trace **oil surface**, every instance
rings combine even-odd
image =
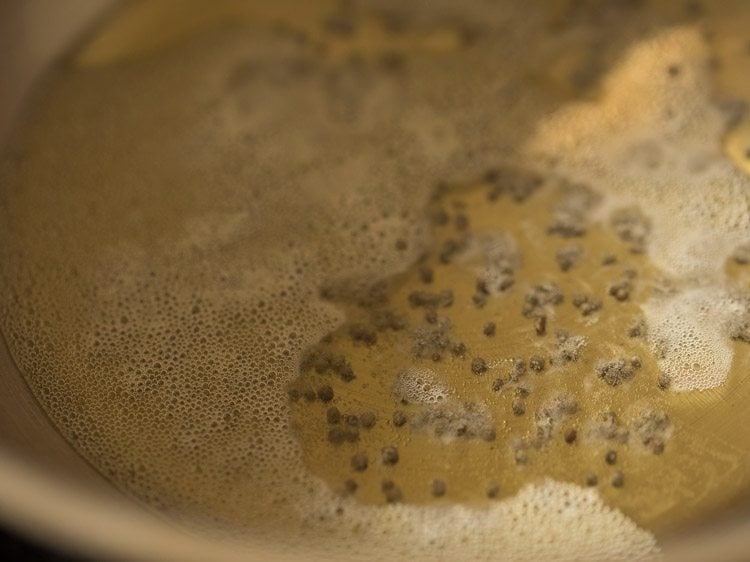
[[[582,223],[585,234],[568,239],[549,233],[555,209],[572,186],[553,176],[521,201],[499,187],[526,182],[528,172],[507,169],[496,182],[449,190],[430,206],[434,224],[432,244],[413,268],[389,280],[376,300],[343,298],[348,322],[324,339],[292,385],[293,415],[311,468],[343,491],[353,479],[357,498],[371,503],[388,503],[381,482],[391,480],[399,486],[405,501],[420,503],[459,501],[481,503],[516,494],[524,484],[547,476],[584,485],[593,474],[603,498],[648,528],[660,532],[691,520],[747,492],[748,480],[745,458],[750,442],[721,412],[727,400],[740,405],[747,397],[747,380],[737,375],[722,387],[699,394],[670,392],[648,343],[640,307],[660,284],[660,275],[644,253],[633,252],[633,243],[619,239],[611,226]],[[627,381],[612,386],[597,374],[597,362],[621,359],[638,364]],[[561,291],[562,301],[523,315],[532,287],[551,283]],[[636,428],[643,415],[666,415],[663,449]],[[498,292],[484,262],[519,262],[506,289]],[[424,422],[424,411],[442,412],[461,412],[441,436]],[[398,385],[403,372],[431,388],[404,399]],[[575,402],[574,412],[558,415],[547,432],[549,411],[562,396]],[[561,356],[560,334],[582,339],[573,359]],[[450,290],[451,304],[415,305],[415,296],[443,295]],[[357,377],[351,381],[332,365],[323,358],[344,358]],[[631,280],[627,300],[619,300],[608,290],[623,279]],[[750,358],[745,344],[737,343],[734,369],[741,371]],[[445,262],[445,241],[464,240],[464,249]],[[560,265],[560,252],[572,247],[581,251],[573,266]],[[476,404],[486,417],[486,427],[463,410],[461,404]],[[602,422],[612,411],[618,419],[619,433],[602,431]],[[364,452],[370,461],[365,471],[354,470],[349,459]],[[348,416],[355,416],[356,438],[330,433],[348,426]],[[383,447],[395,446],[400,454],[395,464],[381,460]],[[420,340],[436,333],[447,335],[425,353]],[[435,478],[445,481],[447,491],[437,499],[430,486]],[[612,476],[621,470],[628,481],[622,490],[612,485]],[[472,357],[486,360],[487,370],[473,371]],[[367,412],[378,415],[373,427],[362,426]],[[313,394],[329,386],[333,389],[333,400]],[[605,454],[616,450],[617,461],[610,465]],[[484,330],[489,321],[496,325],[490,335]],[[533,357],[542,358],[542,366],[534,369]],[[524,412],[513,412],[520,397]],[[545,316],[544,330],[539,330],[539,317]],[[330,420],[331,407],[341,414]],[[490,291],[477,290],[477,280]],[[403,413],[406,421],[393,418]]]
[[[414,4],[397,2],[224,2],[134,2],[111,16],[41,83],[6,150],[0,171],[0,323],[14,357],[38,400],[73,447],[119,487],[157,509],[195,525],[279,541],[292,551],[344,557],[495,557],[500,550],[510,559],[628,559],[654,553],[657,538],[748,498],[748,346],[740,329],[747,307],[750,267],[730,255],[747,219],[750,126],[737,101],[750,100],[750,12],[744,2],[552,2],[530,8],[527,2]],[[718,290],[728,304],[716,308],[735,328],[708,321],[731,367],[690,392],[691,366],[669,386],[659,342],[631,332],[653,305],[696,288]],[[665,234],[671,224],[690,224],[689,207],[664,203],[685,198],[673,178],[678,154],[689,154],[690,182],[707,176],[705,194],[715,217],[697,216],[695,249],[722,248],[701,260],[722,265],[693,276],[670,268]],[[647,412],[659,431],[645,439],[639,421]],[[572,199],[578,222],[557,219]],[[619,161],[621,144],[635,140],[633,157]],[[539,373],[531,365],[535,355],[545,361]]]

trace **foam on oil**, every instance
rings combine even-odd
[[[34,393],[66,437],[96,467],[125,490],[177,517],[193,516],[284,542],[290,549],[314,547],[339,556],[506,556],[511,559],[566,558],[634,558],[654,552],[655,537],[603,502],[597,491],[548,479],[532,483],[491,506],[458,505],[369,507],[341,494],[309,471],[290,421],[287,384],[298,375],[300,353],[345,321],[343,310],[320,298],[320,289],[385,277],[406,270],[429,244],[429,224],[423,213],[438,182],[479,177],[497,164],[513,160],[548,173],[536,155],[552,155],[565,175],[590,181],[599,193],[648,197],[655,227],[648,254],[680,290],[685,277],[716,274],[746,220],[744,210],[731,222],[715,216],[738,206],[748,183],[712,148],[701,161],[708,182],[725,190],[711,217],[689,205],[673,206],[642,187],[655,181],[676,197],[674,173],[686,178],[682,157],[667,155],[661,172],[633,168],[638,181],[618,180],[623,146],[610,144],[618,120],[574,118],[580,112],[623,110],[611,78],[636,85],[656,79],[653,61],[674,55],[689,81],[632,91],[647,116],[622,138],[644,136],[639,155],[674,147],[693,156],[697,146],[717,146],[723,124],[709,97],[700,61],[705,48],[694,31],[674,30],[623,55],[628,44],[638,40],[651,16],[621,6],[592,27],[589,13],[573,11],[557,37],[548,32],[561,21],[512,2],[493,8],[435,3],[430,12],[386,2],[305,7],[303,23],[295,23],[293,2],[273,15],[251,14],[250,23],[199,30],[157,50],[108,57],[106,48],[83,51],[78,69],[70,61],[55,72],[15,136],[2,164],[0,278],[3,332]],[[675,228],[699,221],[720,250],[695,260],[677,248],[659,226],[662,214],[677,219]],[[597,82],[591,68],[605,68],[620,57],[623,61],[604,82],[603,100],[562,110],[534,129],[536,121]],[[681,124],[665,140],[650,128],[669,105]],[[720,385],[726,371],[709,379],[675,374],[682,388]],[[683,112],[699,117],[709,135],[700,139]],[[558,135],[576,140],[580,124],[592,145],[560,143]],[[732,470],[733,456],[721,449],[725,472]],[[622,30],[619,9],[637,22]],[[382,537],[395,532],[404,539],[383,544]],[[500,279],[504,267],[481,266]],[[478,245],[490,258],[498,244]],[[593,48],[608,31],[607,48]],[[577,156],[592,154],[583,166]]]

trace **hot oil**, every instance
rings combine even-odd
[[[619,195],[614,183],[585,181],[563,140],[577,137],[580,117],[561,135],[555,121],[572,104],[606,102],[605,78],[640,45],[660,37],[678,37],[640,60],[648,70],[670,55],[700,75],[690,56],[710,53],[717,106],[722,95],[748,99],[746,61],[739,39],[747,9],[730,2],[686,9],[682,2],[551,3],[542,11],[518,1],[500,5],[433,3],[428,9],[392,3],[230,2],[129,3],[51,73],[20,123],[0,169],[2,328],[14,357],[43,408],[78,451],[120,488],[176,519],[239,536],[277,540],[307,556],[313,546],[333,555],[427,555],[524,558],[639,556],[654,552],[657,537],[747,496],[745,419],[747,343],[729,341],[734,361],[726,382],[710,390],[680,393],[659,388],[660,365],[651,341],[626,335],[652,296],[683,286],[665,277],[649,252],[635,253],[613,233],[609,214]],[[416,365],[431,369],[478,438],[436,439],[433,425],[417,433],[410,428],[421,406],[400,403],[393,396],[393,378]],[[444,239],[462,237],[460,215],[467,217],[466,236],[503,231],[513,235],[522,261],[513,266],[513,283],[477,308],[474,298],[486,248],[439,263]],[[433,312],[452,321],[451,337],[465,345],[464,359],[449,351],[414,359],[411,333],[431,311],[408,304],[413,290],[453,290],[452,305]],[[584,183],[603,199],[586,218],[587,235],[569,240],[546,234],[565,185]],[[403,329],[378,331],[374,346],[361,329],[355,346],[349,326],[370,322],[370,310],[351,304],[362,289],[384,280],[390,307],[410,323]],[[300,358],[330,334],[330,345],[351,362],[353,381],[301,370]],[[491,171],[511,169],[541,175],[544,185],[519,204],[507,193],[490,203]],[[531,285],[555,280],[564,300],[550,307],[543,336],[522,310]],[[541,404],[560,392],[574,396],[577,408],[540,444],[534,415]],[[671,424],[660,455],[641,443],[632,422],[646,407],[667,414]],[[642,362],[630,380],[612,388],[596,375],[597,361],[636,357]],[[326,409],[358,415],[358,443],[330,444]],[[590,436],[602,411],[614,411],[631,430],[628,445]],[[587,340],[576,361],[550,367],[560,329]],[[726,155],[743,167],[743,123],[723,128]],[[582,259],[563,273],[554,254],[571,243],[582,246]],[[746,291],[749,270],[726,257],[727,279]],[[658,91],[628,103],[634,114],[670,99]],[[603,303],[586,317],[572,302],[578,291]],[[621,302],[608,293],[632,269],[632,292]],[[366,451],[369,467],[352,471],[352,456]],[[526,373],[510,382],[515,357],[525,360]],[[335,396],[325,405],[316,393],[328,383]],[[529,367],[533,353],[546,359],[543,373]],[[489,368],[475,375],[471,361],[481,356]],[[396,408],[408,418],[399,429],[391,425]],[[365,410],[377,417],[371,430],[361,426]],[[439,208],[449,214],[449,224],[435,223]],[[433,269],[433,283],[423,283],[425,265]],[[383,546],[382,535],[408,537]],[[494,336],[482,333],[487,322],[496,322]],[[611,484],[618,469],[624,477],[619,488]],[[288,390],[297,388],[303,395],[291,402]]]
[[[394,481],[404,495],[401,501],[421,503],[460,501],[478,505],[515,495],[526,483],[548,477],[590,486],[592,474],[602,496],[641,524],[657,532],[672,529],[745,493],[748,486],[744,457],[749,443],[718,410],[728,397],[740,404],[748,392],[743,377],[733,377],[723,388],[698,394],[670,392],[648,344],[640,306],[660,283],[660,273],[634,245],[618,238],[610,225],[586,224],[584,236],[565,238],[548,233],[556,206],[570,187],[558,178],[549,180],[521,203],[506,193],[495,200],[492,186],[485,183],[447,190],[427,211],[433,218],[433,241],[411,269],[387,281],[386,295],[362,306],[344,303],[349,321],[313,349],[313,361],[292,384],[293,418],[305,448],[306,463],[334,487],[369,503],[389,503],[382,482]],[[445,264],[440,257],[446,241],[464,237],[479,241],[485,237],[514,240],[521,264],[506,291],[484,297],[480,306],[474,298],[486,256],[471,255],[471,244]],[[421,412],[445,408],[447,402],[486,405],[492,436],[452,430],[440,436],[419,424]],[[439,401],[427,404],[402,400],[396,382],[399,374],[416,368],[414,379],[427,370],[442,389]],[[549,307],[542,333],[537,318],[522,315],[526,295],[535,284],[556,283],[564,297],[561,305]],[[577,411],[556,423],[551,438],[538,440],[539,410],[561,394],[574,398]],[[418,330],[434,328],[444,318],[450,319],[450,344],[435,356],[417,357],[414,348]],[[644,412],[664,413],[670,421],[663,450],[644,443],[634,425]],[[621,358],[641,363],[629,381],[611,387],[597,373],[597,362]],[[430,308],[414,306],[409,296],[422,290],[438,294],[447,290],[452,293],[452,304],[435,306],[438,322],[426,320]],[[586,340],[576,361],[555,361],[560,331]],[[356,439],[331,439],[331,429],[347,428],[347,416],[358,416],[373,411],[378,417],[373,428],[357,423]],[[628,442],[600,436],[601,415],[613,411],[623,426],[629,428]],[[340,377],[335,369],[316,369],[315,358],[324,354],[345,358],[357,378]],[[582,248],[581,259],[565,271],[556,258],[559,251],[572,245]],[[629,298],[620,302],[608,289],[634,272]],[[586,315],[574,303],[576,295],[585,295],[602,306]],[[372,321],[372,311],[387,311],[397,319],[398,329]],[[400,453],[397,464],[382,462],[382,448],[394,445]],[[369,460],[366,470],[353,470],[349,459],[364,452]],[[749,355],[745,345],[737,343],[735,365],[746,365]],[[364,342],[351,327],[368,326],[375,343]],[[472,372],[472,358],[484,358],[489,368],[481,373]],[[447,491],[437,499],[431,488],[434,479],[444,481]],[[328,385],[333,389],[333,400],[309,394]],[[514,415],[513,402],[523,395],[524,414]],[[543,358],[544,368],[536,372],[529,362],[534,356]],[[612,484],[616,473],[623,472],[626,484],[621,488]],[[332,424],[326,415],[334,407],[342,416]],[[611,450],[617,451],[617,462],[610,465],[604,457]],[[518,358],[524,362],[523,374],[513,376]],[[457,228],[457,217],[467,217],[468,228]],[[489,321],[497,325],[492,336],[483,331]],[[403,425],[393,419],[398,412],[406,415]],[[465,346],[457,356],[455,343]]]

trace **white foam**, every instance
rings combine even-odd
[[[750,227],[750,179],[732,165],[722,152],[721,141],[727,118],[712,101],[707,49],[697,28],[674,28],[634,47],[627,57],[603,81],[601,100],[572,104],[541,125],[527,147],[530,154],[558,160],[558,172],[576,181],[585,182],[607,195],[597,214],[604,223],[613,209],[636,204],[649,217],[652,227],[647,242],[649,256],[655,265],[686,292],[650,303],[646,308],[650,333],[669,353],[660,363],[674,377],[676,390],[707,389],[725,381],[732,363],[732,352],[724,328],[733,310],[728,300],[724,264],[735,248],[746,240]]]
[[[709,286],[684,290],[672,295],[653,298],[643,307],[649,331],[649,338],[656,350],[659,367],[671,377],[671,388],[677,391],[701,390],[715,387],[723,383],[731,367],[733,354],[730,337],[726,328],[731,319],[742,313],[744,308],[741,302],[720,288]]]
[[[318,298],[318,288],[331,279],[392,275],[414,260],[426,232],[419,210],[436,182],[457,173],[466,178],[497,163],[500,144],[512,145],[529,96],[517,97],[511,81],[525,79],[530,58],[513,56],[535,14],[498,3],[491,18],[485,3],[471,7],[440,3],[487,26],[491,56],[413,57],[407,79],[396,79],[369,61],[336,64],[311,58],[312,48],[281,34],[234,28],[198,38],[152,58],[66,74],[48,85],[49,92],[23,135],[24,156],[3,165],[2,247],[2,326],[32,388],[62,432],[88,460],[128,492],[171,513],[195,513],[307,552],[314,546],[341,557],[424,557],[526,560],[636,559],[655,551],[654,537],[602,502],[596,490],[548,481],[527,486],[517,495],[484,510],[462,506],[363,506],[340,496],[306,470],[301,448],[290,429],[287,383],[298,374],[296,356],[342,322],[342,312]],[[624,145],[608,146],[623,120],[650,132],[664,98],[642,83],[655,58],[701,54],[691,32],[681,38],[642,47],[605,83],[604,117],[579,119],[581,110],[597,110],[597,103],[562,111],[541,129],[533,146],[563,157],[562,169],[583,179],[612,180],[612,190],[653,179],[646,161],[653,138],[622,134]],[[436,402],[450,393],[429,372],[405,374],[402,394],[413,402]],[[718,133],[717,115],[685,94],[679,105],[706,109],[697,123],[683,119],[674,139]],[[669,265],[680,248],[664,232],[655,230],[656,259]],[[656,102],[652,112],[628,111],[629,91]],[[631,159],[630,176],[620,180],[615,173],[624,158]],[[396,237],[409,241],[408,253],[393,252]],[[239,68],[247,70],[244,83],[226,81]],[[668,153],[662,161],[685,166],[681,154]],[[423,10],[421,19],[442,18],[436,7]],[[587,141],[559,144],[568,131]],[[500,259],[509,247],[483,248]],[[724,170],[710,159],[706,174]],[[343,504],[347,513],[342,519],[334,511]],[[546,21],[537,39],[548,37]]]
[[[345,503],[343,518],[348,522],[344,529],[332,524],[328,532],[344,535],[352,527],[363,528],[363,539],[351,558],[392,559],[410,555],[421,559],[426,552],[437,552],[440,560],[496,560],[523,561],[556,560],[563,561],[636,560],[656,556],[658,550],[654,536],[638,527],[620,512],[606,506],[595,489],[547,479],[538,483],[525,486],[515,496],[502,500],[487,508],[475,508],[459,505],[420,507],[404,504],[384,506],[378,509],[366,508],[351,500]],[[409,537],[407,547],[392,542],[388,553],[368,551],[366,545],[379,537],[379,531],[396,521],[403,536]],[[322,485],[317,493],[322,495],[320,504],[325,505],[331,499],[325,497],[328,493]],[[463,539],[467,536],[472,536],[470,543]]]
[[[451,395],[450,390],[437,380],[433,369],[412,367],[403,371],[397,375],[394,381],[393,390],[396,397],[409,403],[424,404],[436,404],[444,401]]]

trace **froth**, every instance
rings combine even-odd
[[[649,218],[649,227],[644,245],[655,265],[680,289],[672,296],[657,295],[645,309],[655,350],[662,353],[660,364],[677,382],[674,389],[683,391],[716,387],[726,379],[733,360],[725,326],[740,310],[732,304],[730,284],[724,273],[725,262],[750,233],[750,180],[723,155],[720,140],[729,118],[711,98],[708,52],[698,30],[693,28],[675,28],[637,46],[603,81],[601,100],[570,105],[541,125],[528,145],[528,151],[556,159],[560,171],[577,181],[585,182],[609,195],[597,211],[604,222],[615,209],[634,205]]]
[[[456,505],[450,506],[418,507],[400,504],[374,510],[365,508],[353,501],[346,501],[343,516],[331,515],[332,520],[326,527],[343,538],[354,529],[361,529],[364,536],[377,541],[382,529],[395,528],[408,540],[390,543],[388,552],[375,554],[376,559],[416,555],[421,558],[427,553],[437,552],[440,559],[460,559],[483,560],[497,559],[500,552],[503,559],[524,561],[547,560],[629,560],[653,557],[659,552],[652,534],[639,528],[620,512],[606,506],[595,490],[582,488],[573,484],[545,480],[523,488],[513,497],[499,502],[487,508],[475,508]],[[369,558],[375,553],[367,550],[369,541],[362,541],[357,552],[348,554],[350,558]],[[333,498],[322,496],[320,504],[325,505]],[[470,535],[471,541],[463,540]]]
[[[744,313],[745,304],[720,288],[711,286],[687,289],[676,294],[653,298],[643,307],[649,328],[649,338],[653,343],[660,366],[672,378],[672,388],[677,391],[700,390],[716,387],[723,382],[731,367],[733,355],[732,344],[726,321]]]
[[[453,176],[473,177],[509,155],[522,136],[518,123],[529,123],[529,105],[545,109],[550,102],[532,88],[519,95],[512,84],[557,47],[543,45],[549,29],[532,12],[503,5],[490,18],[478,3],[472,21],[485,24],[484,55],[476,51],[407,57],[408,73],[399,74],[380,60],[390,49],[347,53],[340,61],[323,57],[325,42],[307,42],[292,34],[226,29],[143,60],[60,75],[18,138],[22,151],[3,162],[2,249],[2,325],[14,354],[40,401],[75,447],[113,481],[140,498],[175,515],[191,513],[305,549],[311,542],[341,557],[441,556],[446,558],[573,559],[637,558],[655,552],[654,537],[602,502],[594,490],[550,481],[529,485],[516,496],[482,510],[458,505],[365,507],[327,487],[305,469],[303,455],[290,430],[286,384],[297,375],[301,351],[343,322],[341,310],[319,299],[319,289],[341,281],[371,280],[397,273],[417,258],[427,232],[420,212],[438,180]],[[708,147],[722,130],[721,114],[699,93],[708,87],[700,63],[703,51],[695,32],[680,30],[640,47],[605,83],[604,101],[563,110],[541,127],[528,147],[531,161],[539,151],[559,157],[565,174],[639,202],[656,215],[649,248],[662,268],[676,277],[714,276],[719,257],[697,262],[681,243],[702,223],[722,253],[746,224],[746,203],[727,221],[722,201],[734,201],[748,185]],[[488,240],[481,250],[493,259],[478,271],[496,281],[517,265],[511,240]],[[449,393],[426,373],[411,373],[399,391],[406,399],[430,403]],[[686,198],[698,177],[722,190],[709,211]],[[653,62],[670,59],[683,66],[682,82],[674,85]],[[444,15],[420,13],[419,29],[428,28]],[[680,103],[668,107],[665,91],[679,94]],[[679,220],[658,221],[672,211],[679,202]],[[658,335],[662,308],[649,317]],[[656,172],[648,159],[661,151]],[[696,386],[689,375],[679,388]],[[402,540],[382,544],[396,533]]]
[[[444,401],[449,397],[450,393],[448,389],[436,379],[434,371],[424,368],[410,368],[398,374],[394,383],[394,393],[398,399],[411,403],[428,404],[435,404]]]

